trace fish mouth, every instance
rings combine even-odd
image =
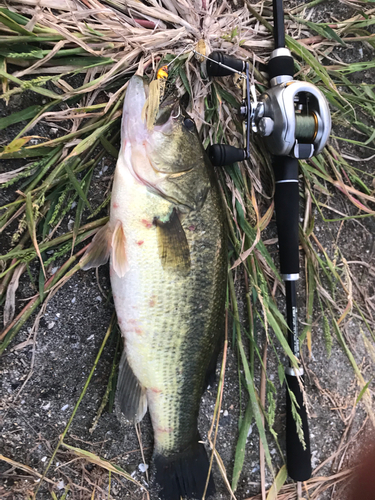
[[[125,113],[129,113],[131,111],[135,114],[140,114],[142,110],[146,100],[148,96],[148,82],[142,77],[138,75],[133,75],[129,81],[127,89],[125,96],[124,109]]]
[[[122,137],[125,141],[136,142],[144,142],[149,137],[152,130],[147,129],[146,124],[144,108],[149,95],[149,84],[146,79],[138,75],[134,75],[129,81],[125,97],[123,110],[122,133]],[[158,112],[155,119],[154,125],[155,129],[167,135],[172,121],[179,116],[180,112],[179,97],[173,92],[165,93],[160,103]]]
[[[148,84],[140,75],[134,75],[129,81],[125,97],[123,109],[122,128],[122,140],[133,142],[144,141],[147,136],[147,131],[145,123],[142,117],[142,113],[148,94]]]

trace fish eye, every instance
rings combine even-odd
[[[195,125],[194,121],[190,118],[185,118],[184,121],[184,126],[190,131],[194,129]]]

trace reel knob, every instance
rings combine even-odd
[[[237,162],[243,161],[247,158],[247,154],[245,149],[237,148],[233,146],[222,144],[215,144],[207,147],[207,153],[211,162],[215,166],[225,166],[230,165]]]
[[[207,71],[207,75],[211,77],[220,76],[224,76],[233,75],[234,72],[241,72],[245,71],[246,63],[242,61],[217,51],[213,51],[208,57],[206,65]]]

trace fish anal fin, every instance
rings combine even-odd
[[[117,383],[116,398],[118,416],[120,420],[124,419],[136,423],[140,422],[144,416],[147,410],[147,405],[146,392],[139,382],[129,364],[125,350],[124,350],[120,361],[118,379]]]
[[[97,232],[80,261],[82,265],[81,267],[83,270],[87,270],[91,268],[99,267],[107,262],[109,257],[111,248],[112,233],[109,222],[107,223]]]
[[[114,270],[119,277],[123,277],[128,269],[128,263],[126,255],[126,240],[122,224],[120,221],[118,221],[113,232],[112,239],[112,265]]]
[[[188,243],[185,232],[181,224],[177,210],[174,209],[168,221],[163,222],[155,218],[154,223],[157,228],[157,232],[159,255],[163,268],[168,269],[187,272],[190,268],[190,252]]]

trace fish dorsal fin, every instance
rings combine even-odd
[[[190,251],[185,232],[181,224],[177,210],[174,209],[168,221],[163,222],[155,218],[154,223],[157,228],[157,233],[159,254],[163,268],[186,272],[190,270]]]
[[[128,263],[126,255],[126,247],[125,249],[126,240],[122,224],[120,221],[117,221],[112,237],[112,265],[114,270],[119,277],[123,277],[128,269]]]
[[[136,423],[141,421],[147,410],[147,401],[145,388],[143,388],[134,374],[128,362],[125,350],[124,349],[120,362],[116,394],[116,398],[120,421],[123,418],[129,421]]]
[[[97,232],[91,243],[88,247],[85,253],[80,262],[83,264],[81,268],[85,270],[105,264],[108,260],[110,254],[111,246],[112,232],[110,228],[110,224],[108,222]]]

